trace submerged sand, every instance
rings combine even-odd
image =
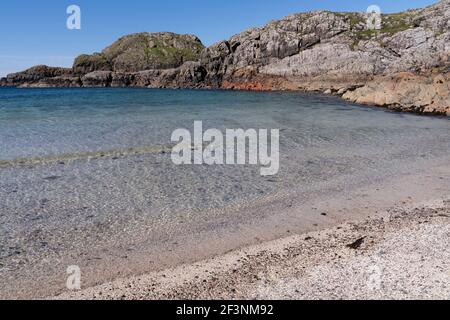
[[[412,297],[414,292],[420,297],[442,297],[447,291],[445,273],[448,258],[446,245],[449,241],[447,225],[448,203],[437,203],[436,199],[449,199],[450,171],[447,157],[437,161],[427,161],[428,166],[412,166],[400,174],[355,188],[347,188],[328,193],[326,188],[315,197],[307,200],[295,194],[253,203],[247,207],[226,208],[211,215],[188,215],[180,222],[159,225],[140,223],[148,231],[144,233],[124,222],[129,216],[114,216],[116,228],[105,234],[100,227],[94,233],[80,228],[78,214],[73,221],[47,214],[52,220],[37,220],[45,229],[33,237],[23,238],[29,246],[18,247],[17,252],[1,261],[0,278],[2,285],[0,296],[7,298],[37,298],[61,296],[65,298],[157,299],[164,298],[337,298],[367,297],[367,277],[383,275],[384,280],[400,281],[396,290],[392,289],[395,295],[406,287],[403,297]],[[69,265],[78,265],[82,272],[82,288],[87,291],[67,292],[66,285],[67,275],[66,270]],[[423,285],[411,291],[404,282],[417,277],[431,289],[422,290]],[[415,264],[407,259],[410,255],[421,263],[421,259],[429,264]],[[361,238],[360,244],[353,249],[346,247]],[[421,214],[431,222],[422,224]],[[392,297],[389,292],[382,291],[381,296]],[[62,178],[51,184],[65,184]],[[17,225],[10,224],[12,230],[20,230]],[[66,230],[77,237],[69,238]],[[431,228],[415,230],[423,225]],[[51,229],[53,219],[57,228]],[[107,235],[109,242],[101,242]],[[403,233],[404,239],[395,238]],[[75,242],[65,243],[66,238]],[[102,211],[102,219],[108,212]],[[35,225],[25,224],[30,228]]]

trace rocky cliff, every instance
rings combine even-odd
[[[450,0],[443,0],[430,7],[382,16],[381,30],[371,30],[367,28],[367,15],[362,13],[341,13],[322,11],[296,14],[269,23],[264,27],[250,29],[204,49],[195,36],[180,36],[172,34],[138,34],[125,37],[98,54],[81,56],[76,59],[72,70],[48,68],[41,74],[29,70],[9,76],[1,81],[3,85],[39,86],[122,86],[242,89],[247,90],[300,90],[317,91],[341,95],[345,99],[361,103],[373,104],[410,112],[450,115],[449,75],[450,71]]]

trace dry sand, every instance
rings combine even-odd
[[[362,221],[348,222],[328,229],[290,237],[253,246],[197,263],[184,265],[163,271],[119,280],[76,292],[67,292],[55,299],[433,299],[450,299],[450,200],[442,199],[408,207],[397,207]]]

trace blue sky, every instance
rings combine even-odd
[[[338,1],[326,0],[168,0],[161,1],[151,0],[39,0],[0,1],[0,76],[38,64],[45,64],[57,66],[71,66],[74,57],[81,53],[90,53],[101,50],[121,36],[130,33],[145,31],[153,32],[164,31],[196,34],[206,46],[229,37],[250,27],[261,26],[270,20],[280,18],[292,13],[321,9],[337,11],[365,11],[370,4],[378,4],[384,12],[397,12],[405,9],[421,7],[435,3],[437,0],[342,0]],[[71,4],[80,5],[82,13],[82,30],[67,30],[66,25],[67,16],[66,9]]]

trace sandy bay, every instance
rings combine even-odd
[[[373,218],[391,208],[417,207],[421,203],[447,200],[449,187],[450,137],[448,117],[425,117],[395,113],[345,102],[333,97],[291,92],[254,93],[250,92],[130,89],[1,89],[2,103],[0,114],[2,145],[0,172],[0,230],[2,241],[0,280],[3,298],[41,298],[55,296],[66,292],[67,266],[74,265],[81,267],[83,289],[121,279],[126,282],[134,277],[192,264],[210,258],[225,262],[225,253],[260,245],[272,246],[269,241],[328,229],[347,222]],[[195,120],[203,120],[208,128],[280,128],[280,173],[272,177],[261,177],[258,166],[175,166],[170,159],[170,136],[174,129],[191,127]],[[120,298],[125,294],[118,290],[111,296]],[[359,240],[356,233],[344,240]]]

